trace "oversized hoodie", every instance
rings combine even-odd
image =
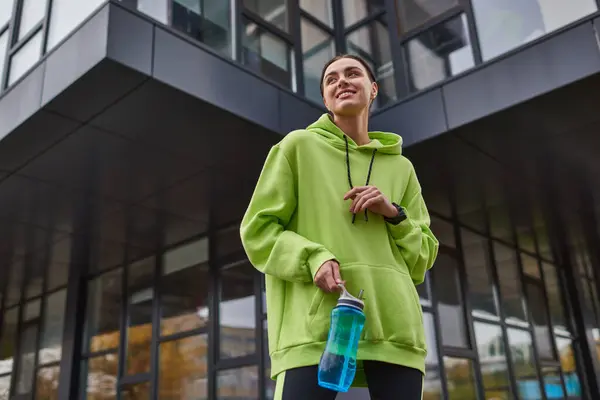
[[[265,275],[268,322],[268,336],[272,379],[283,371],[302,366],[317,365],[324,350],[330,324],[330,314],[339,297],[338,293],[325,293],[314,284],[314,277],[323,262],[334,259],[339,262],[341,275],[349,292],[355,295],[364,289],[366,324],[358,346],[358,365],[354,386],[366,386],[361,360],[373,360],[402,365],[425,371],[426,345],[421,307],[415,285],[423,282],[426,271],[432,267],[438,251],[438,242],[429,227],[430,219],[413,166],[401,153],[402,138],[394,133],[369,132],[370,144],[359,146],[347,136],[325,114],[306,129],[291,132],[270,150],[241,225],[240,231],[243,245],[251,263]],[[404,207],[408,218],[397,225],[388,224],[382,216],[373,213],[354,215],[349,212],[351,201],[342,199],[351,186],[364,186],[367,179],[392,201]]]

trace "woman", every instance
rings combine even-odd
[[[379,89],[372,72],[365,61],[355,56],[343,55],[335,58],[325,65],[321,79],[321,91],[325,105],[329,111],[306,129],[291,132],[270,151],[241,226],[242,242],[251,263],[266,276],[266,287],[271,376],[277,380],[275,399],[294,400],[333,400],[337,394],[317,386],[317,367],[327,339],[330,314],[338,298],[338,284],[344,283],[349,292],[355,294],[364,289],[366,325],[358,347],[358,365],[354,386],[368,386],[373,399],[421,399],[426,351],[422,314],[415,285],[423,282],[425,273],[432,265],[437,255],[438,242],[429,228],[430,219],[413,166],[401,153],[402,138],[392,133],[368,132],[369,110]]]

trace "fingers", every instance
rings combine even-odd
[[[338,291],[339,289],[338,282],[342,282],[339,270],[339,265],[336,261],[330,260],[323,264],[319,269],[314,279],[315,284],[324,291],[329,293]]]
[[[359,212],[358,206],[363,203],[370,198],[374,196],[380,195],[380,191],[375,187],[368,187],[370,188],[360,193],[355,196],[350,208],[350,212],[355,213]],[[364,199],[366,200],[361,200]]]
[[[374,191],[364,192],[366,193],[356,200],[356,204],[353,205],[352,213],[358,213],[369,207],[366,205],[368,201],[370,206],[374,204],[381,199],[381,193],[377,190],[372,190]]]
[[[369,189],[372,186],[358,186],[353,188],[345,194],[344,199],[345,200],[347,200],[355,197],[357,194]]]

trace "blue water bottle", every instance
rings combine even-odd
[[[359,340],[365,323],[364,304],[362,297],[363,291],[361,290],[357,298],[352,296],[343,285],[340,285],[342,292],[335,307],[331,313],[331,322],[325,350],[321,358],[318,370],[318,381],[320,386],[337,392],[347,392],[353,382],[356,371],[356,359]]]

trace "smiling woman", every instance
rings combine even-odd
[[[367,62],[353,55],[341,55],[327,62],[321,72],[320,89],[323,101],[329,112],[305,129],[293,131],[270,150],[241,226],[242,242],[252,266],[265,274],[271,375],[277,381],[274,399],[301,399],[332,400],[337,393],[320,386],[317,380],[318,364],[325,347],[330,317],[342,282],[348,292],[355,295],[364,290],[367,300],[365,304],[366,324],[358,346],[355,386],[368,386],[371,397],[386,400],[397,399],[401,392],[404,399],[421,399],[426,348],[423,320],[415,286],[423,282],[425,273],[432,266],[438,252],[438,242],[429,228],[430,220],[413,166],[401,153],[402,138],[391,132],[368,132],[370,106],[378,95],[379,88],[374,75]]]

